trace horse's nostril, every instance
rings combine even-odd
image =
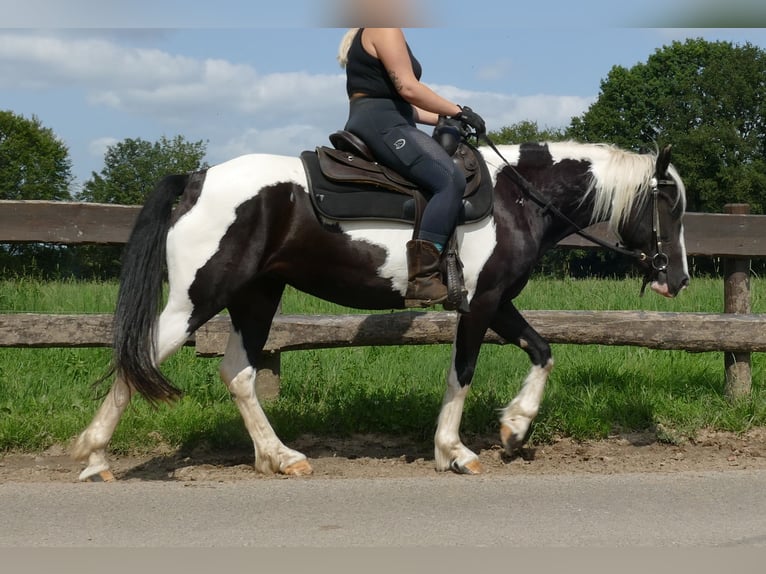
[[[689,279],[690,278],[686,277],[681,281],[680,286],[680,288],[683,289],[687,287],[689,283]]]

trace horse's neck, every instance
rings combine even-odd
[[[541,197],[545,202],[549,202],[547,206],[537,206],[539,216],[543,221],[543,232],[544,243],[554,245],[564,238],[570,235],[579,229],[583,229],[598,221],[592,220],[594,203],[590,198],[582,199],[584,190],[576,189],[568,189],[562,190],[556,185],[556,191],[552,192],[550,187],[541,189]]]

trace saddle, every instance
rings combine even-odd
[[[362,140],[349,132],[340,130],[331,135],[330,140],[334,147],[318,146],[315,151],[303,151],[301,156],[309,183],[309,192],[312,203],[319,216],[332,220],[387,220],[411,223],[417,228],[422,210],[430,197],[417,186],[393,170],[378,163]],[[463,140],[453,147],[452,160],[462,169],[467,183],[459,216],[458,224],[470,223],[487,217],[492,211],[492,184],[486,164],[478,150]]]

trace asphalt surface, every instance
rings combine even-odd
[[[347,547],[629,547],[766,546],[766,471],[743,470],[711,473],[471,477],[440,475],[425,479],[300,479],[212,482],[135,481],[111,483],[0,483],[0,547]]]

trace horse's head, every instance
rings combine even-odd
[[[636,203],[620,227],[619,234],[625,246],[643,254],[640,264],[646,271],[643,288],[649,282],[652,290],[666,297],[675,297],[689,282],[688,268],[682,220],[685,209],[685,189],[680,177],[674,167],[670,164],[671,146],[667,145],[658,155],[655,166],[655,171],[648,189],[650,196],[646,201]]]

